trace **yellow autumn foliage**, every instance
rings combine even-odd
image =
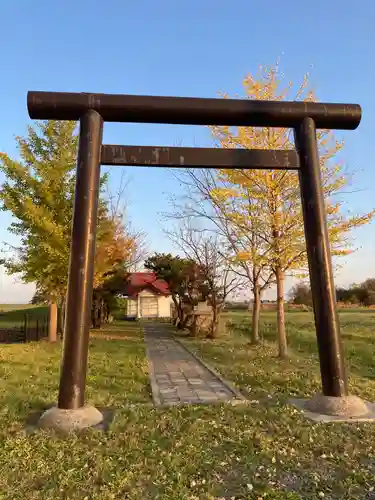
[[[292,171],[258,170],[219,170],[218,183],[211,195],[213,200],[220,206],[239,237],[246,232],[256,233],[258,246],[254,255],[254,247],[237,255],[237,259],[255,260],[257,265],[269,265],[274,271],[278,269],[283,273],[299,273],[307,267],[305,242],[298,174]],[[331,249],[333,255],[347,255],[354,250],[350,237],[351,230],[370,222],[374,216],[374,211],[362,214],[350,215],[344,211],[344,204],[335,197],[350,184],[350,178],[343,173],[343,164],[335,161],[335,156],[343,149],[343,142],[336,140],[331,131],[319,130],[317,135]],[[223,148],[268,149],[294,149],[293,136],[291,129],[280,128],[211,126],[213,135],[219,146]],[[274,67],[261,67],[258,75],[247,75],[243,82],[246,97],[250,99],[271,100],[293,100],[316,101],[315,95],[309,88],[308,74],[304,76],[303,81],[294,96],[290,96],[293,86],[291,82],[284,88],[280,77],[278,64]]]

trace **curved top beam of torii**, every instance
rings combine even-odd
[[[238,99],[175,97],[85,93],[74,93],[30,91],[27,96],[27,104],[30,118],[37,119],[78,120],[87,110],[92,109],[98,112],[102,117],[104,121],[113,122],[158,123],[201,125],[227,125],[294,128],[300,124],[303,119],[308,117],[314,120],[316,128],[325,129],[355,130],[361,121],[361,107],[357,104],[336,104],[289,101],[275,101]]]

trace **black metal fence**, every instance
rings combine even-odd
[[[2,326],[0,323],[0,343],[23,343],[41,340],[48,337],[48,314],[41,316],[35,316],[25,313],[22,319],[12,326]]]

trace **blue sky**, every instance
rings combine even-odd
[[[44,90],[215,97],[220,90],[233,95],[242,91],[242,78],[249,72],[256,72],[259,65],[272,65],[281,55],[281,68],[287,79],[299,83],[304,73],[311,70],[311,81],[322,101],[359,103],[364,108],[361,126],[354,132],[338,133],[346,142],[343,158],[350,169],[356,171],[355,182],[356,192],[347,199],[352,210],[365,211],[374,207],[375,171],[373,157],[373,123],[375,119],[375,68],[371,61],[375,42],[375,4],[369,0],[300,2],[296,0],[263,2],[210,0],[182,2],[168,0],[160,1],[81,0],[60,2],[20,0],[1,1],[0,10],[1,27],[0,40],[2,69],[0,83],[0,151],[16,155],[14,136],[24,134],[29,121],[26,106],[27,90]],[[132,182],[129,187],[130,213],[133,225],[147,232],[150,248],[161,251],[170,249],[170,245],[163,235],[159,214],[167,209],[167,193],[178,193],[179,186],[167,170],[143,169],[126,170]],[[127,124],[105,124],[105,143],[152,145],[210,146],[213,140],[205,127]],[[347,284],[375,275],[375,223],[356,232],[358,252],[349,258],[336,278],[336,283]],[[0,302],[23,302],[30,299],[32,288],[15,282],[2,271],[0,275]],[[8,214],[0,213],[0,241],[13,241],[6,229],[11,221]],[[119,182],[121,170],[113,168],[110,173],[112,186]]]

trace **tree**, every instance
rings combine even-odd
[[[229,170],[219,171],[222,184],[214,193],[218,204],[235,208],[231,214],[227,212],[230,224],[236,227],[238,231],[250,234],[254,231],[261,242],[262,254],[267,260],[267,264],[274,274],[277,288],[277,304],[279,357],[287,356],[287,347],[284,311],[284,282],[286,273],[293,275],[305,272],[307,267],[305,242],[298,176],[291,171],[255,170]],[[352,216],[345,212],[343,204],[337,197],[348,185],[351,178],[344,174],[342,165],[334,162],[334,156],[343,148],[343,143],[336,140],[331,132],[319,131],[317,135],[320,153],[320,159],[331,248],[334,255],[348,255],[353,249],[350,244],[349,234],[352,229],[367,223],[375,216],[373,212]],[[294,145],[290,130],[275,128],[217,126],[211,128],[219,147],[228,148],[275,149],[292,149]],[[289,83],[283,90],[279,76],[278,64],[273,68],[261,68],[261,73],[255,77],[249,75],[243,80],[246,99],[283,100],[288,98],[293,85]],[[315,96],[308,88],[308,75],[306,75],[293,100],[316,101]],[[252,251],[250,247],[248,251],[238,256],[247,260],[252,259]]]
[[[30,304],[37,305],[44,305],[48,304],[48,300],[44,295],[39,289],[36,289],[36,290],[30,302]]]
[[[135,262],[138,256],[137,251],[138,233],[128,234],[123,224],[120,216],[115,214],[107,216],[98,227],[98,231],[97,238],[100,243],[96,246],[95,259],[95,267],[93,287],[92,314],[92,327],[100,327],[102,323],[108,321],[114,296],[121,290],[120,281],[122,287],[127,275],[127,271]]]
[[[193,306],[201,299],[203,280],[199,267],[193,260],[171,255],[171,254],[156,253],[145,260],[145,268],[153,271],[158,278],[166,281],[168,285],[175,308],[177,316],[177,326],[181,329],[185,328],[191,318],[191,311]]]
[[[74,172],[76,156],[77,137],[74,133],[76,123],[68,122],[41,122],[36,129],[29,126],[27,138],[16,137],[21,161],[12,160],[6,153],[0,153],[0,167],[6,176],[0,195],[3,210],[9,210],[15,219],[8,230],[22,239],[19,247],[12,247],[14,254],[3,262],[9,274],[19,274],[24,282],[36,282],[40,291],[47,299],[54,311],[57,301],[62,299],[66,285],[66,272],[69,254],[68,247],[74,190]],[[56,339],[50,328],[50,340]]]
[[[110,321],[111,315],[117,308],[118,304],[117,298],[122,292],[128,276],[128,266],[121,262],[117,267],[108,273],[101,284],[93,290],[93,304],[91,313],[92,327],[95,328],[100,328],[102,324]]]
[[[290,291],[289,296],[292,303],[298,305],[305,305],[311,307],[312,305],[312,295],[310,287],[304,282],[300,282],[293,287]]]
[[[110,321],[110,314],[117,306],[117,295],[121,293],[128,276],[129,269],[135,269],[145,256],[145,233],[134,231],[127,218],[127,190],[128,184],[123,174],[117,185],[117,189],[115,193],[107,188],[106,199],[108,218],[101,228],[101,233],[97,235],[101,243],[96,250],[96,261],[97,261],[94,285],[91,316],[93,328],[100,328],[102,323]],[[99,274],[100,268],[102,272]]]
[[[56,318],[57,306],[64,310],[65,297],[67,285],[71,235],[71,226],[74,199],[77,144],[76,123],[52,120],[37,123],[36,127],[28,127],[27,137],[16,137],[21,161],[12,160],[6,153],[0,153],[0,168],[7,178],[0,191],[1,209],[10,211],[14,218],[8,230],[20,238],[20,246],[10,247],[13,255],[1,261],[9,274],[19,274],[23,282],[36,282],[38,292],[50,303],[50,341],[56,340]],[[94,284],[98,286],[110,270],[127,257],[129,252],[134,246],[133,238],[128,238],[119,220],[110,216],[106,201],[101,199],[99,205]],[[101,186],[105,185],[107,179],[102,175]]]
[[[237,274],[233,273],[231,264],[226,256],[225,249],[226,242],[219,239],[217,235],[213,236],[206,231],[202,231],[192,225],[191,221],[184,219],[175,230],[166,232],[171,239],[182,251],[187,259],[194,261],[199,269],[202,282],[201,287],[202,295],[212,307],[213,314],[213,318],[208,337],[213,338],[217,337],[218,333],[219,318],[227,298],[235,292],[239,292],[242,287],[242,281]]]
[[[257,228],[257,221],[261,214],[255,215],[259,210],[258,205],[250,203],[248,209],[253,215],[245,229],[237,224],[236,213],[242,208],[237,206],[236,199],[226,199],[220,196],[222,192],[226,187],[230,188],[221,177],[219,171],[210,169],[181,169],[177,176],[185,192],[181,199],[171,198],[172,211],[165,216],[169,219],[174,219],[178,221],[195,220],[202,223],[207,231],[214,235],[222,242],[227,260],[232,272],[238,276],[241,280],[245,279],[249,283],[253,297],[252,312],[251,343],[256,345],[259,341],[259,319],[262,293],[273,284],[274,278],[268,262],[265,246]],[[253,224],[252,228],[249,224]]]
[[[348,288],[336,288],[336,294],[337,300],[349,304],[359,304],[363,306],[370,306],[375,305],[375,278],[369,278],[360,284],[353,284]]]
[[[344,288],[340,287],[336,288],[336,300],[343,303],[350,304],[359,304],[364,305],[367,297],[367,293],[365,289],[360,287],[360,285],[353,284],[348,288]]]

